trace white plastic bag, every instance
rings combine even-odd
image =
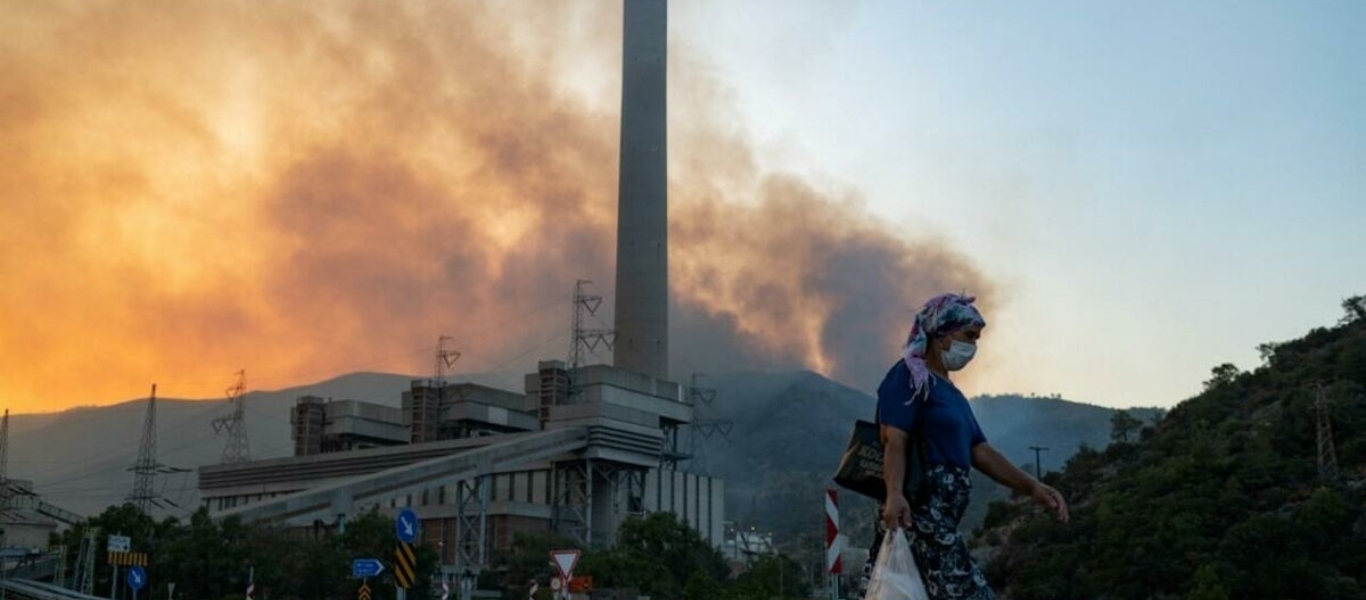
[[[885,534],[864,600],[929,600],[929,596],[911,551],[905,530],[899,527]]]

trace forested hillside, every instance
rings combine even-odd
[[[1014,600],[1121,599],[1366,599],[1366,340],[1366,296],[1344,301],[1345,317],[1336,325],[1314,329],[1301,339],[1259,346],[1264,364],[1248,373],[1227,364],[1215,367],[1202,393],[1174,407],[1156,426],[1143,428],[1135,441],[1115,441],[1102,451],[1086,449],[1074,456],[1064,470],[1049,480],[1067,495],[1073,506],[1071,525],[1059,526],[1023,502],[993,504],[976,543],[995,587]]]

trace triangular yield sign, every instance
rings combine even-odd
[[[580,557],[580,550],[552,550],[550,553],[551,557],[562,577],[567,580],[572,578],[572,573]]]

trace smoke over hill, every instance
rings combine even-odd
[[[0,393],[16,412],[53,411],[98,399],[137,396],[153,381],[172,397],[213,397],[244,367],[250,388],[280,388],[355,369],[427,373],[437,336],[453,335],[466,372],[526,370],[536,359],[567,354],[570,295],[575,279],[590,278],[609,299],[613,267],[621,18],[619,3],[524,2],[264,4],[247,2],[4,2],[0,59],[0,143],[8,160],[0,173],[0,269],[8,282],[0,300],[0,358],[7,366]],[[967,259],[937,240],[909,240],[865,212],[855,189],[839,189],[800,174],[760,168],[744,128],[727,109],[725,86],[675,42],[670,61],[671,219],[676,372],[799,365],[852,384],[873,381],[895,350],[913,306],[935,292],[966,289],[993,305],[992,287]]]

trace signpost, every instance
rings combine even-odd
[[[368,558],[356,559],[353,562],[353,578],[359,578],[364,579],[377,576],[383,572],[384,566],[382,562],[376,559]]]
[[[839,526],[839,512],[837,490],[827,488],[825,497],[826,527],[826,553],[825,568],[828,576],[830,598],[836,600],[840,598],[839,587],[839,576],[842,571],[841,553],[842,549]]]
[[[131,539],[127,536],[115,534],[108,535],[107,550],[110,553],[128,553],[131,549]],[[110,599],[116,599],[117,595],[119,572],[119,568],[117,563],[111,561],[112,571],[110,593]]]
[[[395,553],[395,563],[394,567],[397,590],[397,600],[406,600],[406,589],[413,585],[415,577],[416,554],[412,544],[417,540],[419,522],[416,514],[410,508],[404,508],[397,515],[395,521],[395,530],[399,543]]]
[[[572,580],[572,574],[581,554],[580,550],[574,549],[567,549],[565,550],[551,550],[550,555],[551,559],[557,570],[561,574],[562,584],[558,587],[554,586],[556,581],[552,580],[552,586],[562,598],[569,598],[569,584]]]
[[[141,588],[145,586],[147,581],[147,576],[143,567],[136,565],[128,567],[127,576],[127,584],[133,591],[133,600],[137,600],[138,592]]]

